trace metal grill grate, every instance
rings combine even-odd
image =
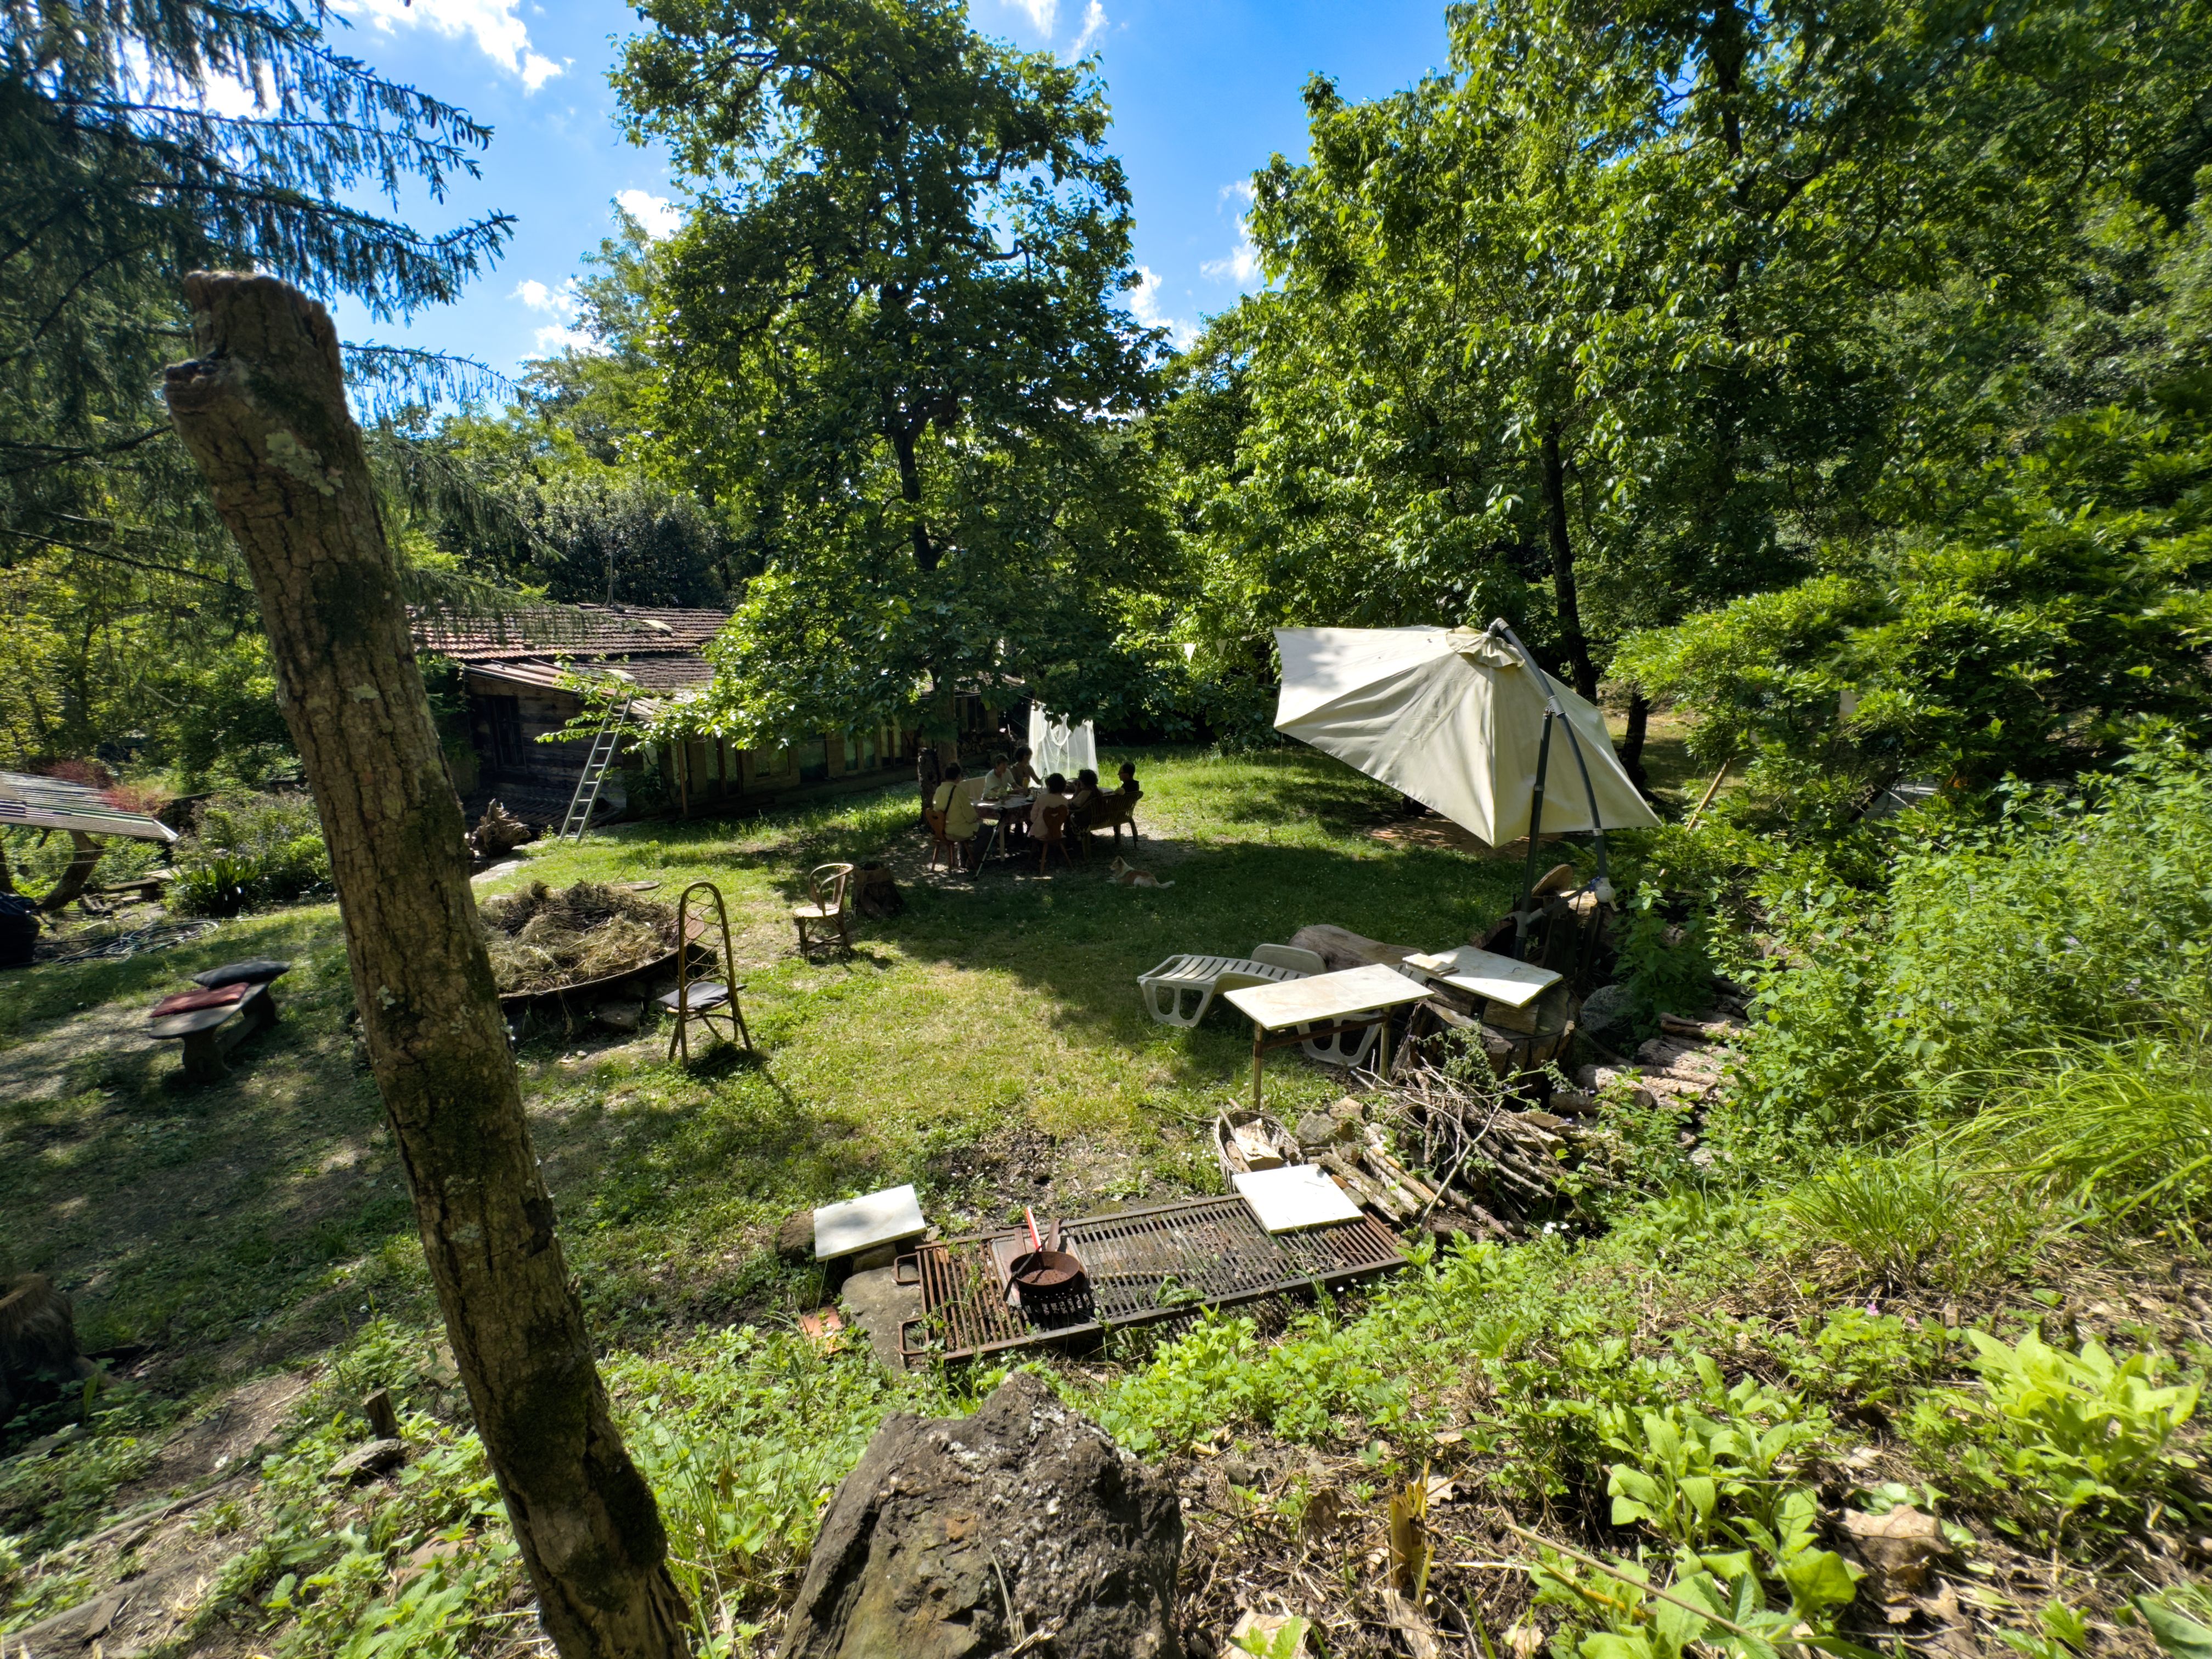
[[[901,1328],[901,1352],[908,1364],[927,1358],[962,1359],[1000,1351],[1075,1340],[1112,1328],[1151,1323],[1310,1287],[1326,1288],[1407,1266],[1397,1240],[1371,1217],[1278,1236],[1267,1234],[1240,1197],[1198,1200],[1067,1222],[1061,1244],[1085,1265],[1088,1282],[1083,1291],[1046,1306],[1008,1304],[1006,1265],[1030,1247],[1025,1232],[1012,1231],[926,1243],[898,1263],[900,1279],[921,1288],[924,1316]]]

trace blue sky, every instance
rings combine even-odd
[[[1268,4],[1203,0],[970,0],[975,27],[1031,48],[1099,53],[1115,119],[1109,143],[1126,162],[1135,202],[1137,261],[1148,275],[1135,300],[1141,316],[1185,331],[1260,282],[1241,235],[1242,183],[1274,152],[1302,156],[1305,133],[1299,88],[1316,70],[1334,76],[1347,96],[1369,97],[1407,84],[1447,57],[1443,0],[1366,0],[1353,5],[1282,0]],[[675,191],[665,156],[622,138],[606,76],[622,40],[642,27],[629,7],[600,0],[336,0],[352,27],[335,30],[337,46],[390,76],[459,105],[497,130],[477,181],[462,180],[441,204],[410,198],[402,210],[420,229],[438,230],[477,213],[505,210],[520,220],[505,258],[458,303],[422,314],[408,325],[375,322],[349,303],[336,307],[341,331],[351,340],[410,344],[470,355],[503,372],[559,345],[571,317],[562,288],[612,224],[609,203],[619,198],[650,223],[668,223]]]

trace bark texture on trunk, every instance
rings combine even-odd
[[[1597,678],[1579,617],[1577,590],[1565,490],[1564,466],[1556,425],[1547,428],[1541,441],[1540,461],[1547,536],[1553,562],[1555,598],[1562,647],[1575,691],[1585,699],[1595,699]]]
[[[1620,756],[1624,770],[1639,790],[1650,793],[1642,758],[1647,734],[1650,708],[1649,699],[1640,691],[1632,692],[1626,715],[1626,730]]]
[[[167,369],[164,387],[173,422],[249,563],[276,665],[283,710],[312,786],[327,842],[370,1058],[407,1174],[444,1321],[550,1637],[567,1658],[685,1654],[689,1612],[665,1566],[665,1539],[654,1500],[617,1432],[555,1231],[554,1208],[534,1157],[468,880],[462,811],[446,774],[368,472],[362,440],[345,406],[337,339],[325,310],[276,278],[198,272],[185,279],[198,358]]]

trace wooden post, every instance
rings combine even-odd
[[[337,337],[323,307],[264,275],[194,273],[185,281],[199,357],[167,369],[164,388],[174,424],[249,564],[276,669],[280,704],[313,791],[339,897],[356,996],[373,1068],[397,1142],[447,1332],[548,1632],[564,1659],[668,1659],[688,1653],[689,1611],[665,1565],[665,1538],[653,1497],[617,1432],[556,1230],[554,1206],[536,1163],[471,890],[461,815],[433,726],[358,428],[346,409]]]

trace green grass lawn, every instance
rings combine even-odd
[[[745,823],[666,822],[617,827],[579,847],[546,848],[482,893],[533,880],[659,878],[665,897],[695,878],[714,882],[727,899],[758,1063],[664,1064],[665,1032],[535,1039],[521,1055],[533,1127],[596,1326],[609,1344],[652,1349],[694,1327],[769,1311],[791,1291],[767,1246],[790,1210],[909,1179],[948,1231],[1016,1212],[1024,1200],[1070,1213],[1109,1202],[1212,1190],[1218,1184],[1202,1126],[1248,1079],[1249,1036],[1225,1006],[1194,1033],[1156,1026],[1143,1012],[1134,976],[1176,951],[1237,951],[1320,921],[1425,946],[1457,941],[1507,903],[1518,866],[1370,834],[1399,813],[1396,798],[1310,751],[1227,759],[1174,752],[1142,756],[1146,840],[1136,859],[1173,886],[1133,890],[1106,880],[1103,858],[1040,878],[1030,866],[996,866],[977,880],[928,874],[909,790],[896,789]],[[73,1293],[86,1346],[145,1345],[159,1388],[173,1394],[315,1354],[378,1311],[425,1314],[411,1217],[373,1087],[343,1021],[352,1002],[335,906],[240,919],[192,945],[116,963],[44,967],[0,981],[0,1065],[18,1079],[0,1114],[0,1245],[15,1271],[46,1271]],[[173,1045],[149,1046],[137,1031],[145,1002],[210,963],[262,953],[295,962],[279,989],[285,1018],[221,1086],[182,1088]],[[894,866],[909,904],[896,921],[860,923],[855,951],[799,959],[787,911],[811,863],[881,856]],[[1291,1055],[1271,1060],[1271,1097],[1289,1109],[1333,1097],[1340,1079]]]

